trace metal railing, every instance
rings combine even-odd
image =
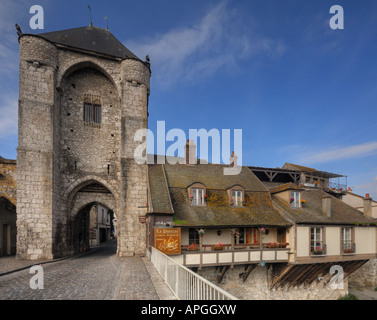
[[[311,244],[311,255],[326,255],[327,253],[327,248],[326,244],[325,244],[321,241],[317,241],[312,243]]]
[[[351,242],[343,242],[342,245],[342,254],[352,254],[356,253],[356,244]]]
[[[181,300],[239,300],[237,298],[189,269],[180,264],[154,247],[151,247],[151,261],[172,291],[177,298]]]

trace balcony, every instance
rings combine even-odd
[[[311,248],[310,252],[311,256],[323,256],[327,254],[327,249],[326,244],[325,244],[321,241],[319,242],[313,243],[311,244]]]
[[[288,262],[288,251],[289,253],[288,243],[263,243],[262,245],[258,244],[236,244],[232,247],[230,244],[218,245],[203,245],[201,249],[197,246],[182,246],[181,255],[173,256],[173,259],[187,267],[227,266],[232,265],[270,263],[277,263]]]
[[[344,242],[346,243],[342,243],[342,254],[344,255],[355,254],[356,252],[356,244],[354,243],[348,242]]]

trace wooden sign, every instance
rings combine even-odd
[[[181,228],[154,228],[155,247],[166,255],[181,254]]]

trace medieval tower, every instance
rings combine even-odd
[[[117,255],[122,256],[145,253],[146,232],[142,217],[146,214],[147,192],[147,167],[136,163],[134,159],[135,142],[134,135],[138,129],[147,128],[148,108],[148,98],[150,91],[150,67],[148,62],[140,60],[107,30],[90,26],[36,35],[28,34],[19,34],[20,56],[19,111],[19,133],[17,167],[17,255],[24,259],[52,259],[88,249],[88,208],[95,203],[101,203],[113,211],[117,219]]]

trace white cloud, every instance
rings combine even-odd
[[[298,157],[300,163],[305,164],[323,163],[340,160],[370,155],[377,152],[377,141],[374,141],[357,145],[343,147],[335,147],[329,150],[324,151],[320,152],[312,152],[303,154]]]
[[[242,60],[261,53],[265,55],[281,55],[287,49],[282,42],[254,35],[250,30],[244,27],[239,15],[233,10],[227,9],[227,2],[223,1],[216,6],[195,25],[173,29],[163,34],[155,35],[154,38],[145,39],[141,42],[137,41],[127,41],[126,46],[141,58],[148,54],[151,60],[151,65],[154,77],[159,85],[166,88],[175,83],[182,81],[188,81],[201,78],[213,74],[223,67],[234,68]]]

